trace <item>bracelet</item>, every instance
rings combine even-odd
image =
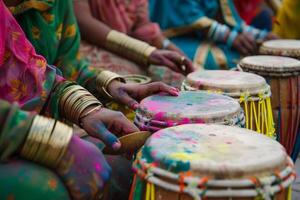
[[[99,105],[86,112],[82,114],[82,117],[81,115],[79,120],[81,120],[83,118],[87,116],[91,113],[95,111],[99,111],[103,106],[101,105]],[[83,125],[81,121],[80,122],[80,124],[79,124],[82,129]]]
[[[167,38],[165,38],[162,42],[162,49],[167,49],[167,48],[171,43],[171,41]]]
[[[213,36],[217,26],[218,26],[218,22],[214,21],[210,27],[208,32],[208,36],[209,38],[213,38]]]
[[[21,150],[21,156],[29,160],[35,161],[49,167],[55,168],[61,160],[67,148],[73,134],[72,128],[62,123],[49,118],[46,118],[39,115],[35,116],[26,139],[24,144]]]
[[[98,91],[99,92],[108,98],[112,99],[113,98],[109,93],[107,90],[108,86],[113,80],[117,80],[121,82],[126,83],[126,80],[121,76],[115,73],[108,71],[102,71],[97,75],[96,80],[96,88]]]
[[[231,32],[227,40],[226,44],[228,47],[232,47],[232,45],[234,41],[238,34],[238,32],[236,31],[231,31]]]
[[[80,124],[80,119],[85,110],[89,107],[93,105],[97,106],[100,105],[102,106],[101,102],[89,92],[85,89],[82,87],[78,85],[73,85],[66,87],[63,91],[61,97],[59,101],[60,112],[63,117],[69,121],[70,121],[78,125]]]
[[[106,38],[106,45],[105,43],[106,48],[114,52],[121,54],[137,62],[138,63],[145,64],[143,65],[148,66],[148,61],[150,56],[152,52],[156,50],[156,48],[151,46],[148,44],[139,40],[130,37],[123,33],[117,31],[111,30],[108,34]]]

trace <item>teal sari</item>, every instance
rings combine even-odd
[[[151,20],[160,24],[161,27],[164,31],[165,35],[171,39],[178,47],[182,49],[189,58],[193,60],[196,66],[202,66],[206,69],[226,69],[235,67],[241,55],[235,50],[234,50],[224,43],[211,41],[207,39],[202,30],[208,27],[209,22],[217,21],[228,26],[232,30],[240,31],[244,23],[241,19],[236,11],[232,0],[171,0],[149,0]]]

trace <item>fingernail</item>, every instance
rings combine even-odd
[[[121,146],[121,144],[118,140],[118,142],[113,143],[112,147],[114,150],[118,150]]]
[[[139,108],[139,104],[137,103],[136,103],[132,105],[132,108],[135,110]]]
[[[179,96],[179,92],[175,91],[171,91],[171,94],[175,96]]]

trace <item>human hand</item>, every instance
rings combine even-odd
[[[173,87],[167,85],[161,82],[155,82],[147,84],[142,85],[132,84],[125,84],[121,82],[117,81],[113,81],[109,84],[108,89],[108,91],[113,98],[115,100],[121,103],[126,105],[132,109],[134,110],[138,108],[139,107],[139,103],[138,102],[144,98],[153,94],[164,92],[169,94],[173,96],[178,96],[179,94],[178,95],[179,90]]]
[[[149,58],[149,63],[151,64],[158,65],[162,65],[167,67],[176,72],[186,75],[194,71],[195,70],[193,64],[189,59],[182,55],[177,52],[173,51],[165,50],[158,50],[160,49],[153,51]]]
[[[252,55],[256,53],[258,48],[256,43],[255,38],[253,38],[250,34],[244,33],[239,33],[233,42],[232,46],[237,50],[244,55]]]

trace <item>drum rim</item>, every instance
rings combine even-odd
[[[201,93],[203,95],[210,95],[215,98],[219,97],[230,102],[231,108],[226,110],[224,109],[219,112],[215,111],[211,111],[210,113],[204,113],[204,110],[203,112],[193,113],[193,115],[182,115],[182,119],[181,120],[184,118],[193,119],[195,122],[197,119],[201,120],[217,118],[221,118],[221,117],[230,115],[234,115],[240,112],[241,107],[240,105],[235,99],[225,95],[215,94],[209,93],[205,91],[197,91],[197,93]],[[151,112],[148,111],[147,106],[148,105],[144,105],[144,102],[153,96],[157,96],[156,95],[152,95],[140,101],[140,107],[141,108],[137,109],[136,114],[148,118],[149,120],[153,118],[157,113]],[[168,120],[172,121],[175,120],[171,117],[165,117],[164,120]],[[195,92],[193,91],[181,91],[181,93],[184,92]],[[173,114],[176,115],[176,114],[177,113]],[[178,114],[180,113],[179,111]]]
[[[240,68],[245,69],[253,70],[266,73],[269,72],[274,74],[277,73],[279,74],[287,72],[291,72],[300,71],[300,61],[296,59],[288,57],[279,56],[271,55],[260,55],[256,56],[249,56],[244,58],[238,63],[238,67],[242,67]],[[249,58],[248,59],[257,57],[261,57],[263,56],[267,56],[266,58],[267,60],[267,57],[270,57],[270,59],[273,57],[284,59],[288,59],[291,61],[292,61],[296,63],[292,66],[286,67],[273,67],[276,65],[270,66],[264,66],[263,64],[259,65],[251,63],[246,62],[245,59]]]
[[[134,120],[134,124],[140,128],[141,130],[145,130],[149,131],[154,132],[158,131],[164,128],[167,128],[184,124],[185,123],[180,123],[180,119],[179,121],[170,123],[170,122],[155,120],[150,119],[152,118],[147,118],[141,115],[141,113],[137,112],[136,113]],[[212,117],[209,119],[214,120],[219,120],[216,122],[217,121],[210,122],[212,121],[206,121],[203,123],[208,124],[216,124],[234,126],[244,127],[245,125],[245,117],[243,109],[240,106],[240,110],[235,113],[230,114],[232,115],[227,115],[222,118],[223,117],[215,118],[217,117]],[[198,124],[195,122],[191,122],[193,123],[188,123],[191,124]],[[165,125],[162,124],[167,124]]]
[[[190,76],[195,73],[197,73],[197,70],[196,72],[190,73],[183,82],[185,84],[198,90],[212,91],[224,94],[232,94],[227,96],[237,97],[241,96],[241,94],[245,93],[249,93],[252,95],[256,95],[260,93],[262,91],[266,90],[267,85],[268,85],[264,77],[260,76],[256,74],[245,72],[236,72],[234,73],[247,74],[251,76],[255,76],[261,80],[263,80],[263,83],[254,83],[247,87],[243,88],[239,85],[235,84],[236,85],[231,85],[229,86],[225,84],[215,84],[201,81],[201,80],[196,81],[191,79]],[[227,73],[233,71],[223,70],[207,70],[205,71],[209,71],[212,73],[217,72],[215,71]],[[192,85],[197,85],[197,81],[201,82],[201,88],[197,89]]]
[[[224,92],[220,90],[212,90],[198,89],[193,87],[188,84],[186,80],[184,80],[181,86],[181,90],[184,91],[207,91],[210,93],[217,93],[231,97],[239,101],[240,101],[241,97],[247,96],[246,102],[247,101],[258,101],[262,98],[265,99],[271,96],[271,90],[270,85],[266,84],[265,87],[266,88],[260,88],[260,91],[252,91],[236,92],[232,93],[226,92]],[[264,95],[259,95],[262,94]]]

